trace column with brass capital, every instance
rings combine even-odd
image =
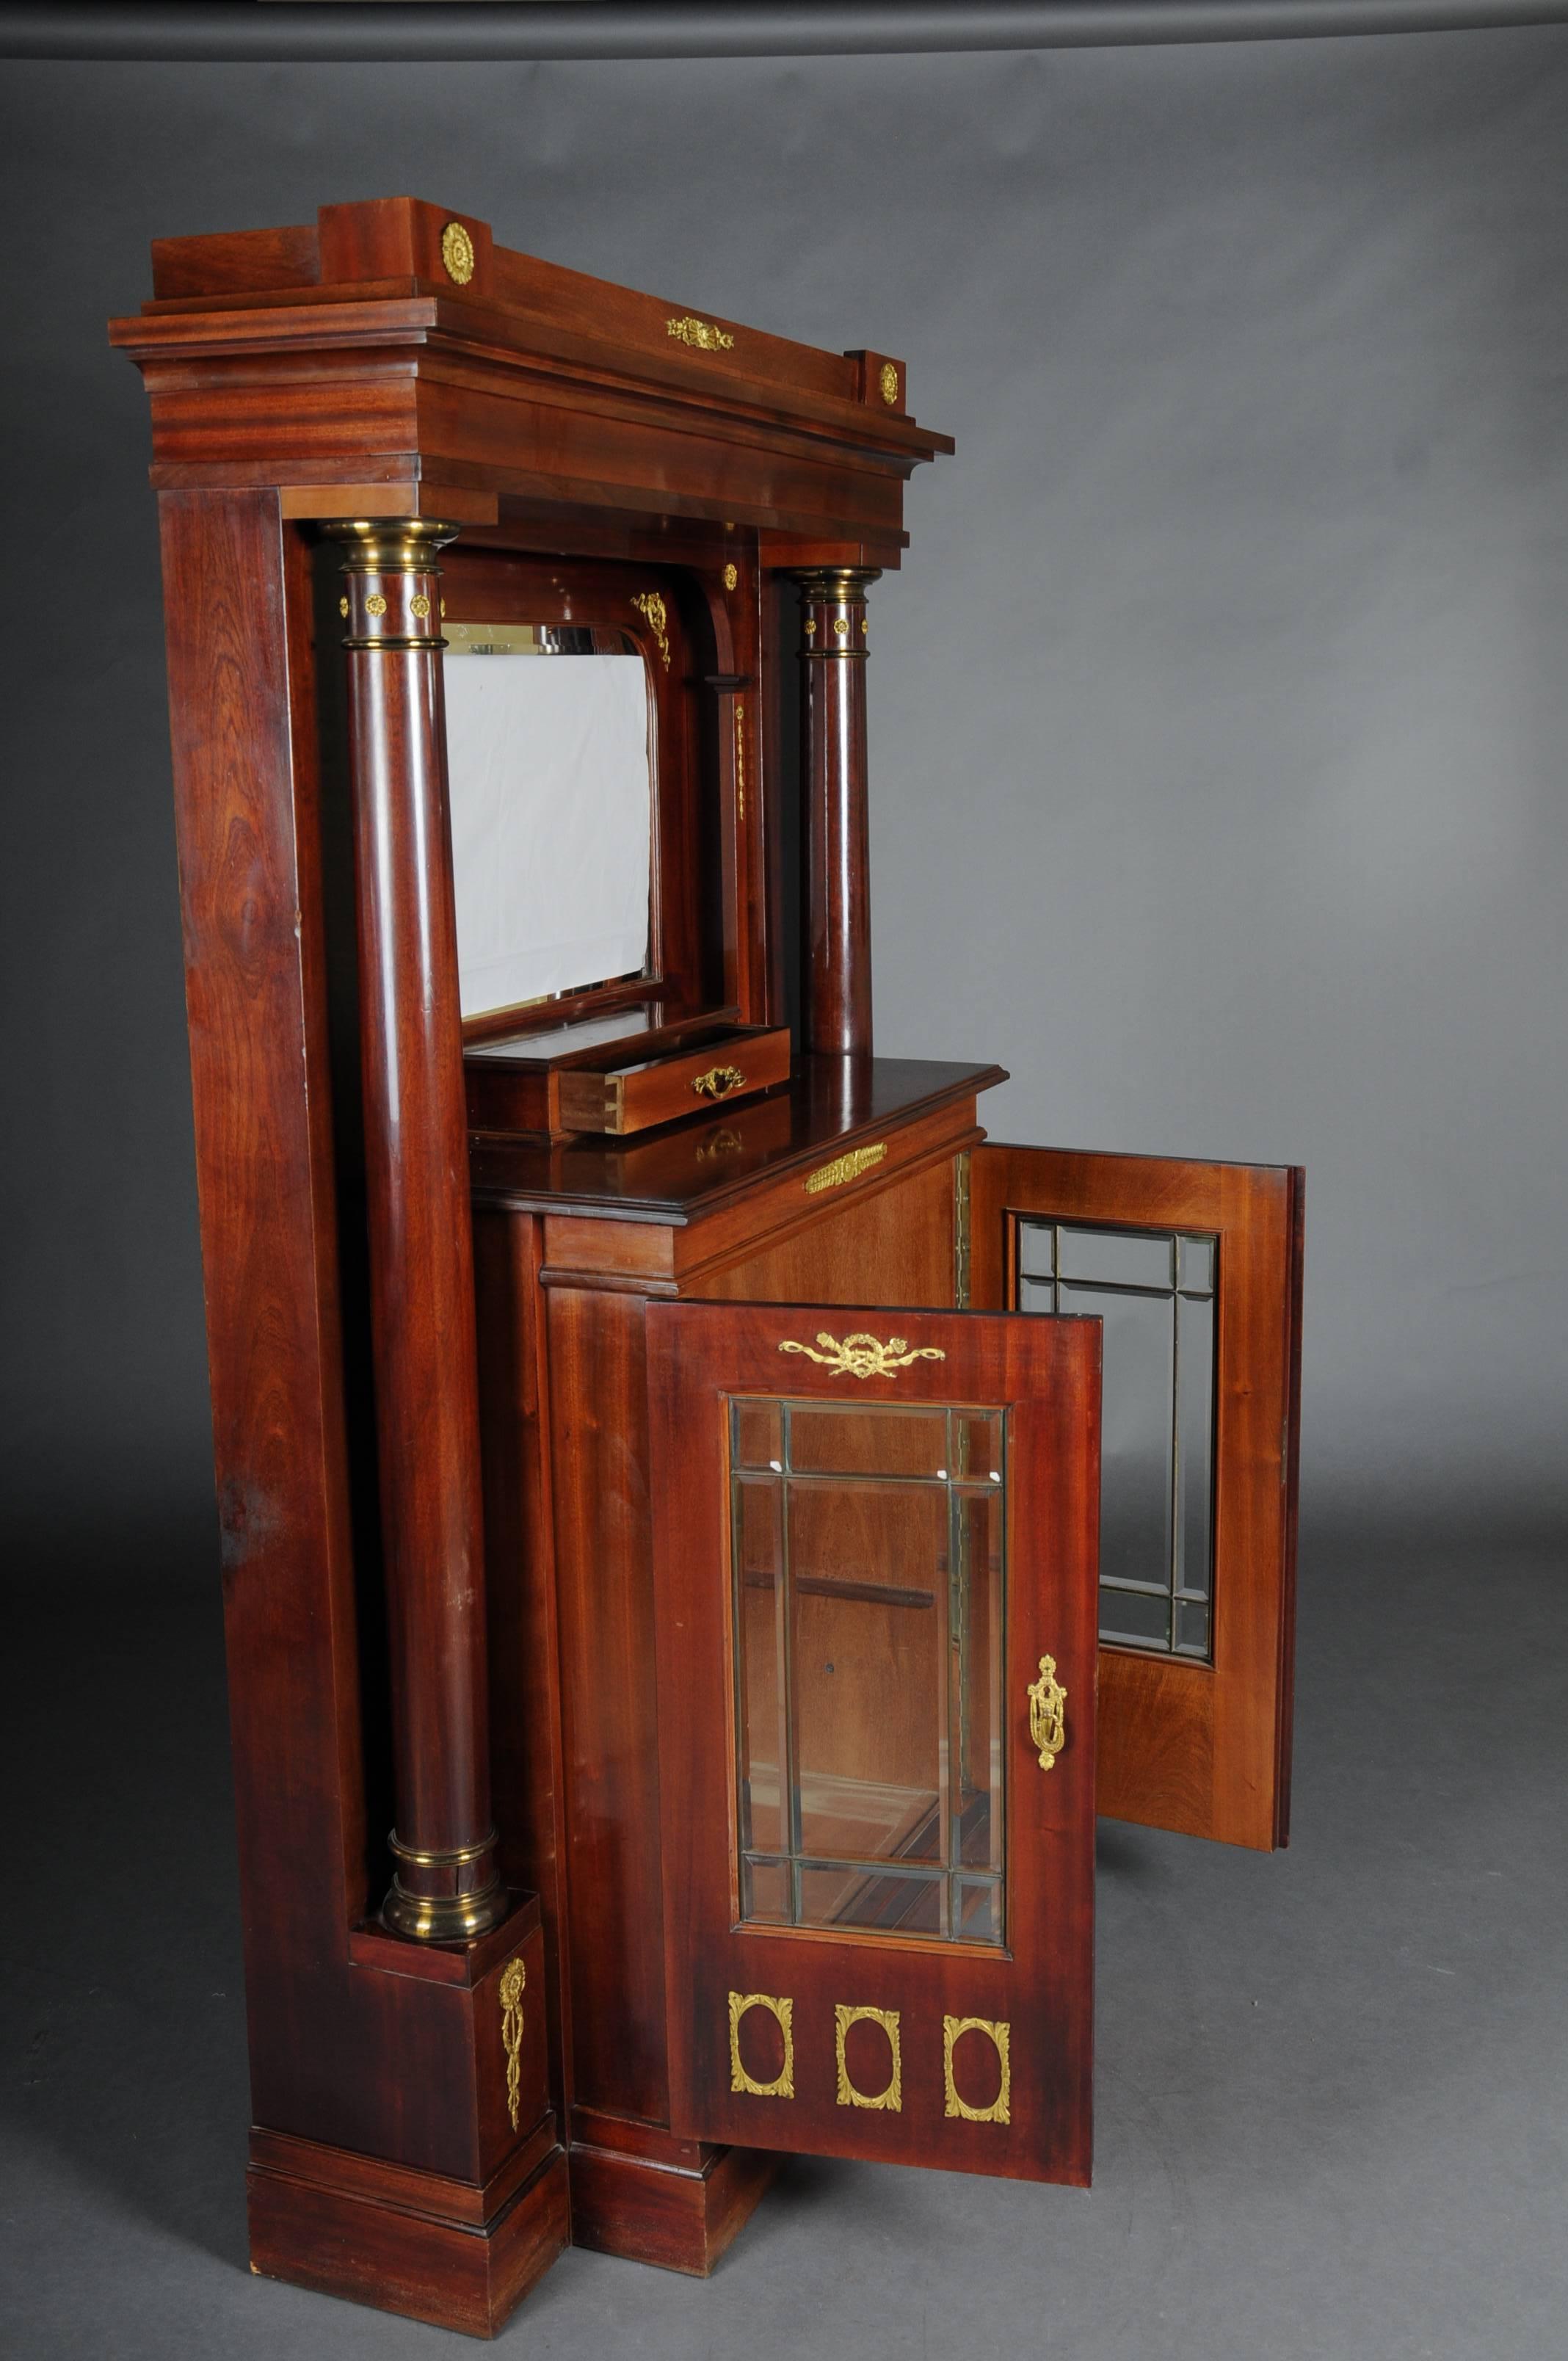
[[[802,796],[805,830],[806,931],[803,963],[803,1045],[811,1054],[870,1055],[872,1047],[865,682],[867,646],[866,591],[881,569],[832,566],[799,577],[802,615]]]
[[[389,1841],[396,1869],[381,1916],[394,1931],[429,1942],[469,1939],[499,1921],[506,1908],[491,1827],[473,1255],[445,762],[438,552],[458,528],[424,518],[334,522],[325,529],[341,544],[356,873],[362,1063],[376,1409],[389,1619],[397,1819]]]

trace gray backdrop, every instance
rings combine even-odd
[[[711,2286],[573,2251],[518,2314],[509,2351],[828,2361],[1063,2353],[1088,2361],[1548,2361],[1568,2319],[1561,1852],[1568,1587],[1541,1541],[1563,1491],[1563,659],[1568,512],[1568,30],[1225,48],[813,62],[443,69],[0,68],[5,485],[4,990],[0,1487],[11,1525],[0,1727],[11,1905],[0,1953],[0,2337],[24,2361],[339,2361],[455,2353],[455,2339],[247,2276],[243,2198],[246,2072],[154,532],[143,390],[102,328],[147,291],[149,236],[307,218],[321,200],[409,191],[488,217],[503,241],[806,338],[907,356],[916,408],[961,446],[911,488],[912,565],[872,594],[877,1015],[883,1048],[1007,1062],[997,1134],[1140,1149],[1301,1159],[1309,1168],[1307,1453],[1295,1842],[1274,1860],[1108,1824],[1100,1839],[1095,2191],[795,2159]]]
[[[113,1521],[115,1551],[178,1511],[205,1517],[208,1445],[155,540],[143,390],[102,325],[148,293],[150,236],[309,219],[318,202],[409,192],[479,214],[506,243],[830,347],[864,344],[907,357],[914,408],[960,446],[910,489],[911,564],[873,593],[872,738],[876,1019],[883,1050],[1002,1060],[1014,1079],[989,1103],[994,1137],[1307,1165],[1306,1503],[1362,1520],[1538,1521],[1563,1501],[1564,1410],[1563,758],[1568,679],[1561,651],[1568,567],[1568,29],[1178,49],[666,65],[315,68],[10,65],[4,72],[8,796],[0,943],[6,1005],[2,1437],[5,1494],[35,1543]]]

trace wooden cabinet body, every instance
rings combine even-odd
[[[1088,1807],[1266,1847],[1284,1840],[1288,1807],[1289,1566],[1299,1224],[1298,1176],[1234,1168],[1151,1165],[984,1147],[975,1100],[997,1071],[872,1060],[847,1086],[840,1069],[798,1069],[791,1097],[745,1111],[621,1156],[580,1149],[572,1182],[543,1150],[485,1139],[475,1161],[491,1602],[502,1822],[512,1830],[515,1881],[539,1890],[555,1945],[554,2090],[569,2129],[575,2239],[691,2270],[707,2269],[765,2176],[767,2163],[711,2136],[730,2108],[709,2105],[695,2140],[672,2075],[693,1990],[689,1961],[667,1919],[670,1860],[682,1851],[661,1808],[683,1732],[696,1719],[723,1734],[721,1684],[661,1711],[658,1547],[677,1504],[660,1501],[663,1447],[651,1420],[649,1308],[664,1302],[860,1308],[866,1325],[911,1342],[935,1332],[916,1318],[979,1297],[1001,1312],[1018,1301],[1006,1274],[1010,1204],[1153,1223],[1166,1216],[1231,1235],[1223,1284],[1220,1512],[1227,1521],[1215,1647],[1201,1664],[1107,1647],[1098,1656],[1099,1749],[1081,1683],[1056,1791],[1081,1783]],[[1088,2023],[1041,1986],[1025,2020],[1036,2038],[1089,2047]],[[977,2141],[969,2156],[926,2152],[906,2119],[867,2152],[1003,2171]],[[508,1712],[524,1665],[558,1664],[554,1711]],[[776,2119],[751,2135],[769,2145],[832,2146]],[[709,1782],[707,1821],[716,1845],[729,1845],[724,1785]],[[1087,2100],[1074,2165],[1046,2177],[1088,2180]],[[1021,2026],[1009,2062],[1018,2088],[1031,2062]],[[698,1513],[722,1517],[711,1480]],[[1273,1501],[1267,1532],[1245,1525]],[[850,2131],[891,2130],[863,2114]]]
[[[976,1104],[999,1070],[876,1059],[872,1042],[865,715],[868,585],[902,560],[904,481],[951,444],[915,423],[900,361],[800,346],[510,253],[473,219],[400,198],[322,210],[314,225],[159,243],[153,302],[113,328],[152,395],[249,2012],[255,2269],[487,2335],[567,2242],[705,2273],[791,2148],[1081,2182],[1090,2178],[1093,1812],[1266,1849],[1287,1835],[1300,1267],[1299,1173],[990,1145]],[[649,890],[643,964],[471,1011],[462,995],[444,653],[631,655],[647,684]],[[798,653],[779,653],[786,597],[799,604]],[[799,696],[797,796],[784,717]]]
[[[488,1139],[476,1151],[476,1226],[498,1755],[498,1817],[515,1848],[515,1882],[539,1892],[556,1948],[554,2082],[570,2132],[574,2239],[696,2272],[709,2268],[766,2180],[767,2160],[673,2134],[666,2004],[646,1321],[650,1302],[679,1299],[952,1305],[958,1254],[956,1158],[976,1141],[975,1089],[993,1074],[878,1061],[880,1087],[837,1109],[809,1091],[687,1130],[652,1152],[685,1168],[662,1209],[650,1188],[634,1218],[614,1219],[600,1203],[543,1191],[545,1155]],[[559,1664],[558,1709],[507,1715],[521,1667]],[[857,1147],[884,1151],[863,1173],[814,1191],[806,1184]],[[747,1159],[750,1119],[764,1162],[753,1178],[726,1180],[725,1170]],[[778,1118],[797,1112],[795,1139]]]

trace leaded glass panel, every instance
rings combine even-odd
[[[1153,1231],[1026,1216],[1018,1224],[1019,1308],[1036,1312],[1093,1314],[1103,1321],[1100,1636],[1115,1645],[1205,1659],[1212,1658],[1213,1449],[1217,1238],[1211,1235]]]
[[[996,1410],[736,1399],[729,1403],[736,1752],[742,1918],[762,1923],[920,1934],[999,1946],[1004,1938],[1003,1859],[1004,1416]]]

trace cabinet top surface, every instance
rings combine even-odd
[[[795,1060],[789,1085],[697,1123],[687,1121],[631,1142],[580,1137],[553,1148],[518,1137],[479,1132],[471,1138],[470,1174],[477,1202],[684,1224],[718,1211],[745,1191],[799,1170],[807,1177],[861,1151],[870,1170],[889,1135],[1007,1079],[1003,1069],[951,1062],[884,1059],[808,1058]]]

